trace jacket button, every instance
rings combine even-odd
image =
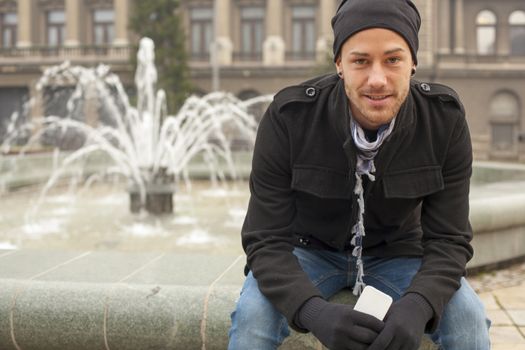
[[[431,90],[430,85],[426,83],[423,83],[420,85],[422,90],[428,92]]]
[[[305,94],[310,97],[314,97],[316,94],[316,89],[312,87],[308,87],[305,91]]]

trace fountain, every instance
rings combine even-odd
[[[247,205],[248,195],[247,184],[242,183],[242,192],[235,187],[228,192],[208,191],[208,187],[226,179],[236,179],[239,171],[238,152],[232,151],[232,139],[240,140],[250,148],[253,142],[257,126],[256,119],[248,112],[251,107],[269,102],[271,97],[266,95],[242,102],[229,93],[215,92],[202,97],[190,96],[175,116],[167,112],[164,90],[156,90],[157,73],[154,64],[154,44],[149,38],[142,38],[137,56],[138,67],[135,76],[137,103],[133,107],[120,79],[105,64],[92,68],[72,66],[67,62],[47,69],[37,84],[41,92],[52,86],[74,87],[67,97],[67,115],[47,115],[22,125],[18,119],[24,112],[14,115],[8,128],[9,136],[3,143],[3,152],[8,153],[16,143],[29,139],[20,151],[21,156],[0,158],[0,195],[7,193],[0,202],[0,247],[13,249],[46,247],[50,245],[63,249],[82,243],[82,247],[90,249],[109,248],[132,250],[146,246],[144,237],[156,237],[150,249],[173,250],[195,247],[240,252],[238,234]],[[490,202],[503,206],[493,199],[493,192],[485,192],[494,185],[477,184],[471,193],[472,220],[478,234],[475,244],[483,237],[488,241],[505,229],[523,226],[519,218],[498,215],[500,221],[484,212]],[[502,193],[510,193],[524,185],[515,183],[525,180],[525,168],[517,166],[483,165],[479,161],[474,175],[486,177],[489,182],[503,182]],[[477,254],[472,263],[482,265],[525,254],[525,239],[523,245],[515,244],[508,247],[515,251],[496,256]],[[192,166],[196,160],[211,180],[206,185],[190,179]],[[43,140],[46,145],[58,146],[51,152],[29,156],[23,154]],[[35,189],[27,184],[45,183],[32,207],[27,205]],[[101,116],[98,120],[90,120],[84,111],[96,103]],[[180,205],[176,219],[167,214],[174,210],[173,200],[175,188]],[[513,194],[515,198],[508,201],[513,206],[523,201],[521,194]],[[139,214],[128,215],[121,193],[128,197],[130,212]],[[491,167],[503,170],[495,175],[485,170]],[[5,189],[15,186],[24,189],[10,193]],[[59,186],[64,178],[72,179],[68,186]],[[123,179],[127,182],[125,186],[110,185]],[[245,174],[249,169],[249,158],[244,160]],[[508,236],[519,234],[509,229]],[[198,192],[190,193],[193,185]],[[68,142],[52,141],[61,138]]]
[[[135,76],[135,84],[137,92],[137,105],[133,108],[119,78],[109,70],[109,66],[101,65],[93,69],[71,65],[67,62],[47,69],[38,83],[38,88],[42,90],[50,86],[76,86],[67,102],[68,118],[50,115],[40,119],[36,128],[34,124],[16,129],[4,144],[4,152],[9,146],[9,140],[15,139],[29,128],[36,129],[26,148],[43,138],[60,135],[74,135],[75,143],[81,143],[80,147],[64,157],[45,185],[42,196],[65,174],[70,165],[94,156],[105,158],[109,165],[89,176],[102,177],[106,174],[120,174],[129,180],[130,211],[136,213],[144,209],[151,214],[164,214],[173,212],[172,201],[176,183],[183,179],[190,186],[187,166],[191,160],[200,156],[207,166],[212,183],[237,176],[231,149],[231,134],[235,135],[249,145],[253,144],[257,125],[255,118],[248,111],[253,105],[269,102],[271,96],[264,96],[244,101],[239,100],[229,93],[215,92],[202,97],[190,96],[176,115],[168,115],[164,90],[156,90],[157,72],[154,63],[154,42],[148,38],[142,38],[137,56],[138,65]],[[105,112],[106,120],[102,123],[80,120],[87,101],[99,101],[99,111]]]

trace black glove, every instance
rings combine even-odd
[[[360,350],[365,350],[375,340],[379,333],[384,328],[384,323],[375,317],[353,310],[351,306],[347,305],[330,303],[319,297],[313,297],[304,304],[299,311],[295,322],[301,327],[309,330],[327,347],[333,350],[345,349]]]
[[[424,333],[426,325],[433,315],[433,311],[429,303],[420,295],[416,293],[408,293],[396,302],[392,304],[385,318],[385,327],[373,343],[368,350],[417,350],[421,342],[421,338]]]

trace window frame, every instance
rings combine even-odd
[[[189,45],[189,54],[192,59],[204,61],[210,59],[211,49],[210,47],[213,42],[214,35],[213,20],[213,6],[199,6],[189,8],[189,22],[190,26]],[[211,16],[204,18],[194,18],[194,12],[199,10],[208,10]],[[194,41],[195,35],[198,35],[198,50],[195,50]],[[207,39],[207,31],[209,31],[210,36],[209,43],[206,43]]]
[[[477,12],[475,19],[476,31],[476,54],[479,55],[486,56],[495,55],[497,51],[497,37],[498,31],[497,27],[498,23],[498,19],[495,11],[488,9],[484,9]],[[492,34],[493,38],[492,45],[492,49],[485,52],[481,50],[480,39],[480,31],[485,29],[492,29]],[[488,13],[493,17],[489,23],[480,23],[481,17],[483,13]]]
[[[12,12],[4,12],[0,13],[0,48],[12,48],[16,47],[18,32],[18,16],[16,12]],[[6,15],[15,15],[15,23],[6,23]],[[9,45],[6,44],[5,39],[6,35],[10,37],[10,41]]]
[[[45,12],[46,22],[46,45],[50,47],[60,47],[64,46],[64,44],[66,37],[66,14],[64,9],[50,9]],[[62,12],[64,20],[61,22],[51,22],[50,14],[54,12]],[[56,30],[57,38],[57,43],[53,45],[50,41],[50,36],[51,30]]]
[[[98,45],[102,46],[109,45],[114,41],[115,35],[115,12],[113,8],[93,8],[92,11],[92,41],[94,45]],[[101,11],[110,12],[112,13],[112,20],[97,20],[96,13]],[[102,31],[103,38],[102,42],[98,42],[97,30],[100,28]]]
[[[242,6],[239,11],[240,21],[240,45],[239,58],[246,60],[261,60],[262,58],[263,45],[266,33],[265,32],[266,10],[264,6],[258,5],[250,5],[248,6]],[[245,15],[245,11],[250,10],[260,10],[260,17],[258,16],[251,17]],[[244,34],[245,36],[247,33],[250,37],[248,46],[246,46]],[[256,38],[258,33],[260,33],[260,38]]]
[[[291,6],[291,26],[290,49],[287,55],[290,60],[314,60],[316,56],[316,41],[318,33],[317,23],[318,19],[316,15],[317,5],[315,4],[297,4]],[[308,16],[304,15],[297,15],[295,12],[302,8],[312,12]],[[310,42],[308,36],[308,30],[312,30],[312,37]],[[300,40],[295,40],[297,34]]]
[[[518,9],[512,12],[509,16],[508,22],[509,28],[509,55],[514,56],[525,56],[525,10]],[[512,44],[513,40],[513,33],[517,29],[521,31],[524,38],[523,41],[523,46],[517,46],[521,49],[516,50],[514,45]],[[523,23],[512,23],[513,21],[512,16],[520,13],[524,16]]]

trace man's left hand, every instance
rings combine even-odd
[[[426,325],[433,315],[432,308],[428,303],[421,295],[414,293],[408,293],[392,305],[385,318],[385,326],[381,332],[369,348],[369,350],[417,350],[421,342],[421,338],[424,333]]]

